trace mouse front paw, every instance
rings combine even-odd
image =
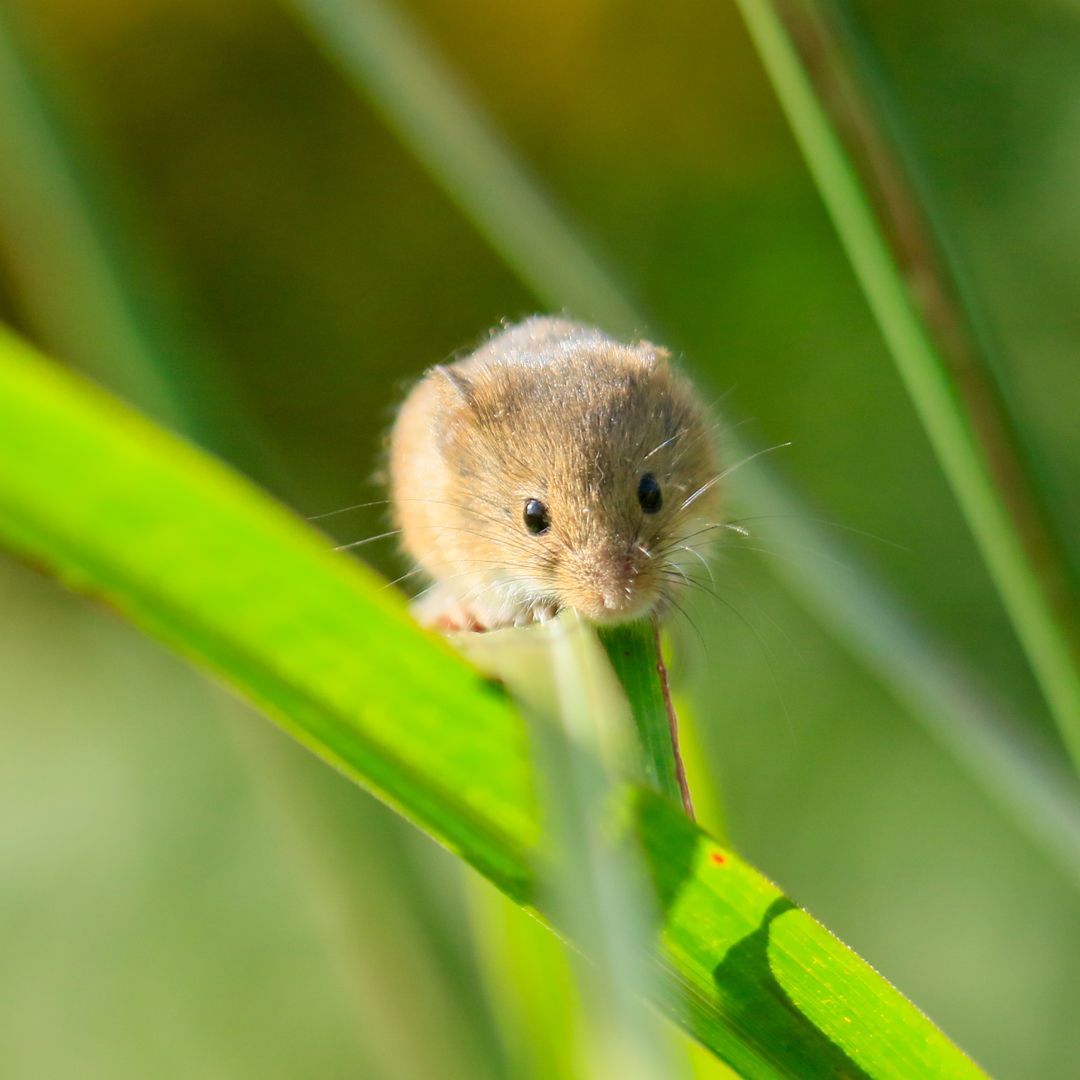
[[[435,588],[413,603],[411,608],[413,615],[421,625],[438,630],[444,633],[461,632],[483,632],[489,628],[484,619],[470,606],[459,597],[443,589]]]

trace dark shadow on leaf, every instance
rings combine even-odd
[[[870,1080],[870,1076],[798,1008],[773,975],[768,956],[771,927],[777,918],[797,908],[790,900],[779,895],[766,909],[757,927],[731,945],[711,973],[724,1017],[759,1058],[773,1063],[781,1075],[837,1080]],[[642,790],[635,798],[636,825],[657,904],[657,914],[666,920],[695,871],[701,845],[709,838],[677,808],[656,793]],[[791,1063],[798,1062],[798,1074],[791,1074]]]
[[[725,1010],[735,1025],[741,1028],[778,1063],[799,1061],[799,1077],[842,1078],[846,1080],[870,1080],[869,1075],[800,1011],[773,975],[768,958],[768,950],[771,922],[796,906],[790,900],[779,896],[767,909],[758,928],[732,946],[713,972],[718,991],[724,1000]]]

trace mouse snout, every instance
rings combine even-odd
[[[603,592],[600,597],[602,601],[604,608],[611,611],[618,611],[625,601],[625,595],[616,589],[610,589]]]
[[[639,576],[639,569],[630,553],[583,553],[571,570],[565,589],[567,603],[589,619],[599,622],[623,621],[642,615],[652,602]]]

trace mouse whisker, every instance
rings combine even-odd
[[[705,639],[698,625],[690,616],[686,610],[673,596],[669,594],[665,598],[665,602],[677,611],[686,621],[693,630],[701,646],[703,655],[708,655],[708,650]]]
[[[749,529],[741,524],[729,522],[717,522],[713,523],[705,523],[701,529],[696,532],[683,537],[684,540],[694,536],[701,535],[715,529],[724,529],[735,533],[743,537],[748,538],[752,535]]]
[[[740,548],[746,545],[740,543],[726,544],[718,542],[714,536],[710,535],[715,529],[724,528],[722,524],[715,524],[665,540],[654,547],[651,553],[654,558],[661,560],[666,559],[678,551],[687,548],[691,548],[695,557],[701,559],[703,554],[707,555],[718,549]],[[700,537],[705,537],[696,543],[692,541]]]
[[[722,471],[701,486],[679,506],[679,511],[684,510],[706,492],[739,469],[760,457],[780,449],[789,447],[793,444],[788,441],[755,452],[745,457]]]
[[[379,500],[375,501],[351,505],[327,512],[320,513],[315,515],[307,516],[305,520],[311,522],[322,520],[335,516],[360,509],[371,508],[389,505],[390,500]]]
[[[412,598],[413,602],[420,600],[447,582],[469,576],[475,572],[471,570],[463,570],[450,574],[441,576],[430,584],[416,593]]]
[[[789,562],[796,559],[796,555],[778,550],[775,546],[765,546],[761,544],[752,545],[739,542],[728,544],[719,543],[714,546],[719,550],[728,551],[748,551],[758,553]],[[795,551],[825,561],[842,570],[849,573],[853,572],[851,565],[832,556],[808,546],[784,541],[774,541],[774,544],[784,543]]]
[[[679,544],[675,550],[685,551],[697,558],[707,573],[711,582],[715,585],[715,579],[711,567],[700,551],[688,544]],[[679,565],[673,562],[672,565]]]
[[[383,584],[381,588],[386,589],[393,587],[410,578],[422,573],[424,568],[418,566]]]
[[[677,563],[671,562],[666,562],[666,567],[676,572],[679,576],[684,584],[688,586],[691,584],[691,580],[682,568]]]
[[[341,545],[336,546],[332,549],[339,552],[346,551],[381,540],[397,536],[401,533],[402,529],[396,529]]]
[[[502,526],[509,523],[509,516],[505,514],[501,519],[482,514],[473,507],[465,504],[442,500],[412,499],[401,499],[400,502],[406,502],[449,507],[480,518]],[[500,506],[492,501],[476,496],[477,500],[505,512],[505,508]]]
[[[522,551],[526,550],[525,546],[517,541],[493,536],[489,533],[459,526],[451,526],[438,524],[420,527],[433,531],[457,532],[493,542],[512,546]]]
[[[741,531],[744,523],[771,520],[787,520],[806,521],[845,531],[891,547],[909,554],[913,553],[913,548],[872,532],[831,520],[809,515],[793,514],[775,514],[773,515],[756,515],[733,520],[727,525],[735,531]],[[748,529],[744,535],[749,535]]]

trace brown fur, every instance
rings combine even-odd
[[[392,432],[390,460],[391,503],[404,548],[435,584],[419,611],[423,620],[450,626],[488,627],[530,621],[569,606],[593,621],[618,622],[652,613],[673,590],[679,543],[701,543],[685,539],[715,519],[717,462],[703,409],[689,381],[669,367],[667,352],[647,342],[624,346],[591,327],[539,316],[498,333],[470,356],[448,367],[431,369],[405,400]],[[661,486],[663,504],[659,513],[646,515],[638,501],[638,485],[644,473],[652,473]],[[551,526],[542,536],[529,533],[523,521],[524,504],[534,497],[548,506]],[[684,510],[679,506],[703,485],[706,489]]]

